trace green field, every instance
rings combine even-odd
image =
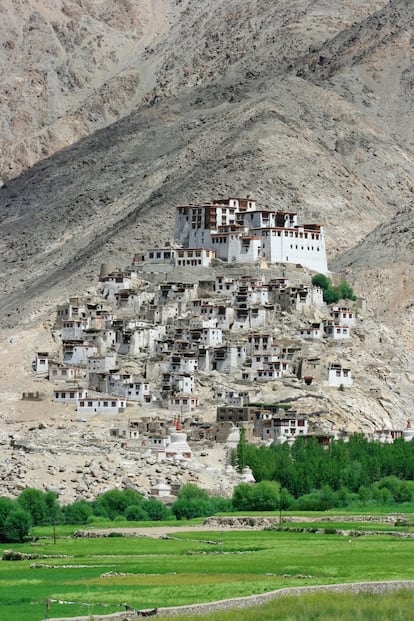
[[[33,544],[1,545],[0,551],[10,548],[39,556],[35,559],[20,561],[4,561],[0,563],[0,620],[5,621],[39,621],[45,618],[47,598],[95,605],[90,607],[52,603],[48,612],[50,617],[108,613],[123,610],[118,604],[126,603],[138,609],[178,605],[260,593],[289,586],[326,584],[356,581],[414,579],[414,540],[382,535],[362,536],[351,538],[334,535],[270,531],[220,532],[185,532],[174,534],[174,540],[116,537],[93,539],[60,538],[60,530],[55,544],[51,538],[40,539]],[[339,517],[335,527],[354,528],[356,524],[342,523]],[[114,605],[102,609],[97,603]],[[309,618],[330,618],[314,616]]]

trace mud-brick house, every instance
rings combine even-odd
[[[163,305],[149,304],[145,304],[139,307],[137,314],[137,317],[142,320],[155,324],[165,324],[170,323],[178,318],[181,313],[182,315],[184,304],[175,300]]]
[[[78,413],[89,414],[87,413],[116,414],[125,412],[126,408],[126,400],[119,398],[110,398],[112,397],[103,398],[89,397],[85,399],[80,399],[77,401],[76,410]]]
[[[193,343],[205,346],[209,346],[212,347],[220,345],[223,341],[223,337],[221,328],[213,327],[205,327],[203,328],[193,328],[188,331],[188,340]]]
[[[109,394],[124,397],[131,401],[135,401],[143,403],[151,403],[153,396],[151,391],[149,382],[142,378],[137,377],[131,374],[125,374],[115,373],[106,376],[106,388],[105,392]]]
[[[330,386],[341,387],[339,386],[348,387],[353,385],[353,379],[351,370],[348,365],[344,365],[338,362],[330,363],[328,369],[328,382]]]
[[[132,285],[132,281],[130,277],[124,272],[115,272],[102,277],[99,279],[102,284],[102,296],[109,298],[114,298],[115,294],[123,290],[130,289]]]
[[[56,319],[54,327],[58,329],[62,328],[63,321],[67,320],[84,318],[88,315],[86,305],[84,301],[79,297],[69,297],[69,302],[63,305],[58,305]]]
[[[194,282],[189,283],[187,282],[168,282],[159,284],[159,290],[154,301],[157,304],[162,305],[171,301],[182,302],[187,303],[196,298],[198,291],[198,284]]]
[[[186,394],[190,393],[194,393],[195,389],[195,379],[194,375],[187,373],[174,373],[166,372],[162,374],[161,383],[161,391],[165,393],[182,393]]]
[[[63,320],[62,324],[61,335],[62,340],[85,340],[84,331],[89,327],[90,322],[90,318],[88,316],[87,318],[77,319]]]
[[[225,295],[229,296],[237,291],[237,279],[232,278],[220,275],[216,277],[214,284],[214,292],[219,295]]]
[[[324,333],[323,328],[322,322],[311,322],[305,326],[300,329],[300,337],[307,340],[318,340],[322,338]]]
[[[245,406],[250,403],[258,400],[262,398],[262,393],[259,389],[245,390],[226,390],[224,387],[216,386],[213,388],[214,394],[214,398],[225,402],[227,406],[235,407],[237,408]]]
[[[321,359],[318,357],[303,357],[298,361],[297,370],[297,377],[300,379],[304,379],[307,383],[311,384],[314,379],[321,380],[325,380],[326,367],[321,364]]]
[[[254,429],[254,435],[264,440],[272,441],[282,443],[288,440],[292,441],[299,436],[306,436],[308,433],[308,421],[306,416],[297,413],[296,411],[279,409],[276,413],[271,413],[267,411],[263,411],[259,413],[255,420]]]
[[[53,399],[55,402],[66,403],[76,403],[80,399],[86,399],[88,395],[88,391],[86,389],[77,387],[70,388],[60,389],[55,389],[53,393]]]
[[[48,352],[41,351],[43,352],[36,352],[35,356],[34,369],[36,373],[48,373],[49,370],[49,366],[52,361],[52,358]],[[54,362],[54,357],[53,360]]]
[[[135,421],[128,421],[127,423],[123,424],[119,422],[112,423],[109,431],[110,439],[115,440],[121,440],[136,441],[140,439],[140,433],[138,423]]]
[[[216,412],[216,419],[217,423],[227,423],[229,422],[238,427],[240,423],[254,423],[257,409],[257,407],[253,406],[218,406]]]
[[[62,365],[56,364],[49,364],[49,380],[55,382],[63,381],[66,382],[72,382],[83,377],[85,374],[85,372],[75,367],[70,367]]]
[[[197,355],[191,352],[185,353],[187,352],[174,353],[171,355],[169,360],[167,361],[165,371],[173,373],[183,373],[192,374],[197,371],[198,367],[198,359]]]
[[[287,372],[288,366],[288,362],[281,360],[281,355],[264,352],[253,354],[251,360],[251,368],[255,370],[261,369],[271,365],[275,364],[280,367]],[[281,365],[282,362],[285,362],[285,364]]]
[[[166,331],[166,326],[146,324],[142,321],[141,324],[134,327],[124,327],[121,332],[117,332],[117,342],[116,349],[119,354],[134,356],[138,355],[144,351],[153,352],[155,348],[156,341],[163,337]]]
[[[233,331],[255,329],[265,326],[267,317],[265,308],[258,306],[243,306],[234,307],[234,322],[232,328]]]
[[[352,327],[355,325],[356,319],[354,310],[348,306],[344,306],[330,305],[330,315],[333,320],[341,326],[347,326]]]
[[[332,319],[324,320],[323,324],[324,326],[324,332],[327,337],[331,339],[337,340],[346,339],[350,338],[350,327],[346,325],[342,325],[338,323]]]
[[[272,363],[264,364],[263,368],[256,369],[256,378],[258,382],[263,382],[272,381],[278,379],[282,377],[287,373],[288,369],[288,361],[278,361]]]
[[[112,354],[93,356],[88,357],[87,362],[87,367],[88,373],[106,373],[117,368],[117,358],[115,353]]]
[[[217,347],[212,350],[210,357],[210,368],[204,370],[216,370],[220,372],[225,372],[237,369],[245,363],[247,356],[247,348],[245,344],[241,343],[236,344],[228,343],[228,344]]]
[[[279,349],[275,340],[274,336],[269,333],[253,333],[248,336],[249,348],[249,353],[252,354],[256,352],[271,352],[276,353]]]
[[[62,346],[63,352],[63,362],[68,364],[77,365],[87,365],[87,361],[89,357],[98,356],[98,348],[96,345],[92,345],[88,343],[82,343],[71,341],[64,341]]]
[[[176,251],[176,265],[179,267],[209,267],[215,258],[215,251],[211,249],[201,248],[181,248]]]
[[[282,310],[288,312],[296,311],[300,312],[304,312],[315,307],[321,307],[324,305],[323,296],[323,292],[321,288],[308,285],[300,285],[296,286],[289,286],[281,288],[269,288],[269,301],[279,305]]]
[[[192,411],[200,406],[200,401],[198,396],[194,394],[171,394],[168,399],[168,407],[173,410],[181,412],[188,412]]]

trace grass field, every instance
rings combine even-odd
[[[136,608],[171,606],[260,593],[283,587],[372,580],[395,580],[414,579],[414,540],[375,535],[350,538],[333,535],[320,535],[309,533],[237,531],[226,531],[218,533],[203,532],[174,533],[174,540],[114,537],[98,539],[57,538],[56,545],[51,538],[40,539],[33,544],[0,546],[0,551],[9,548],[36,555],[36,559],[0,563],[0,621],[39,621],[45,618],[47,598],[95,605],[91,607],[51,603],[49,617],[70,616],[93,613],[108,613],[123,610],[118,604],[127,603]],[[341,524],[338,517],[337,527],[350,528],[349,523]],[[308,619],[323,619],[330,617],[312,616]],[[112,604],[102,609],[98,604]]]

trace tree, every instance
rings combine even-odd
[[[235,509],[239,511],[250,510],[253,502],[253,485],[246,483],[241,483],[234,488],[233,493],[232,502]]]
[[[18,508],[17,503],[9,498],[5,497],[0,497],[0,541],[4,541],[4,526],[8,516],[14,509]]]
[[[270,511],[279,508],[280,504],[280,485],[273,481],[262,481],[252,486],[252,492],[251,499],[252,505],[249,509],[257,511]]]
[[[312,284],[313,285],[319,287],[324,290],[326,290],[331,283],[330,279],[325,275],[320,273],[318,273],[313,276],[311,280]]]
[[[32,523],[31,514],[27,511],[19,508],[17,509],[13,509],[8,515],[5,521],[3,529],[3,537],[5,542],[18,543],[24,542],[29,533]]]
[[[90,505],[84,500],[80,500],[70,505],[67,505],[64,510],[64,519],[66,524],[85,524],[88,522],[88,518],[92,515],[92,509]]]
[[[149,519],[149,517],[142,504],[137,505],[132,505],[128,506],[124,513],[125,517],[128,521],[145,521]]]
[[[30,514],[33,525],[42,525],[48,523],[47,507],[45,498],[46,494],[39,490],[31,488],[26,488],[19,496],[17,501],[21,508]]]
[[[171,516],[171,512],[163,503],[158,500],[152,498],[144,502],[143,506],[148,515],[150,520],[155,521],[168,520]]]

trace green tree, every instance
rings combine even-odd
[[[90,504],[83,500],[81,500],[69,505],[64,508],[64,520],[66,524],[85,524],[88,522],[88,518],[93,514]]]
[[[46,501],[46,497],[45,493],[39,490],[31,488],[23,490],[17,499],[18,503],[22,509],[30,514],[33,525],[42,525],[48,523],[48,518]]]
[[[252,484],[244,483],[240,483],[235,487],[233,491],[232,502],[235,509],[239,511],[250,510],[253,503],[253,497],[254,493]]]
[[[126,508],[125,513],[125,518],[129,521],[145,521],[150,519],[142,504],[142,503],[138,505],[130,505]]]
[[[313,276],[311,280],[312,284],[313,285],[319,287],[324,290],[326,290],[329,286],[331,282],[329,278],[326,275],[319,273]]]
[[[0,497],[0,541],[4,541],[4,526],[6,521],[9,514],[18,507],[17,502],[7,497]]]
[[[171,511],[163,503],[158,500],[152,498],[143,502],[143,506],[148,515],[150,520],[155,521],[168,520],[171,516]]]
[[[32,519],[30,513],[22,509],[18,508],[19,509],[13,509],[8,515],[5,521],[3,529],[3,537],[5,542],[18,543],[24,542],[29,533],[32,523]]]

